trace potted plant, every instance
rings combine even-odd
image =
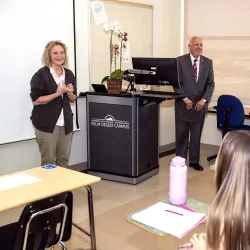
[[[110,32],[110,43],[109,47],[110,57],[110,75],[106,76],[102,79],[102,83],[107,82],[107,84],[108,92],[114,94],[120,94],[121,90],[123,77],[122,62],[122,50],[126,47],[126,43],[128,39],[127,36],[128,36],[127,32],[121,32],[121,28],[118,22],[116,21],[111,21],[103,25],[105,32]],[[117,35],[118,39],[118,43],[113,44],[113,35]],[[117,62],[119,59],[119,68],[117,68],[118,63]]]

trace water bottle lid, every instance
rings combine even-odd
[[[185,160],[186,162],[185,158],[179,157],[181,156],[177,156],[173,158],[171,164],[176,167],[184,167],[185,165]]]

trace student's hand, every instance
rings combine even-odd
[[[193,105],[192,101],[188,98],[187,97],[184,101],[186,105],[186,108],[189,109],[187,110],[192,109],[192,105]]]
[[[195,110],[200,111],[203,107],[205,103],[203,100],[199,100],[201,101],[198,101],[195,107]]]
[[[198,234],[194,234],[190,240],[190,242],[180,246],[180,249],[186,249],[201,250],[205,250],[207,249],[206,238],[206,234],[202,233],[201,232],[198,236]]]
[[[207,248],[206,239],[206,235],[204,233],[200,233],[198,236],[198,234],[194,234],[192,238],[190,240],[191,244],[192,242],[193,248],[195,250],[206,250]]]

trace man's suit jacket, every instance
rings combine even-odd
[[[198,122],[200,121],[202,116],[204,116],[207,112],[208,106],[208,102],[210,101],[212,94],[214,90],[214,76],[212,60],[206,57],[201,56],[199,61],[200,65],[199,70],[198,80],[196,81],[193,70],[192,65],[190,54],[186,54],[177,58],[179,78],[180,85],[178,89],[177,87],[174,88],[176,92],[186,93],[189,99],[193,101],[194,104],[192,110],[187,110],[185,102],[181,99],[175,101],[175,115],[177,121]],[[205,106],[204,104],[202,111],[194,111],[195,103],[202,99],[206,100]]]

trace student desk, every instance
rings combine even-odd
[[[244,109],[244,111],[245,117],[250,117],[250,106],[248,105],[243,105]],[[217,111],[214,107],[218,104],[215,103],[215,105],[211,105],[211,103],[208,108],[208,112],[211,113],[217,113]]]
[[[91,239],[91,244],[92,250],[96,250],[95,226],[94,221],[93,201],[92,194],[92,190],[89,185],[93,184],[102,180],[98,177],[97,177],[79,172],[64,168],[58,167],[51,169],[45,169],[41,167],[30,169],[23,171],[14,173],[11,175],[20,174],[25,174],[41,179],[41,181],[30,184],[25,185],[0,191],[0,212],[23,205],[25,205],[33,201],[52,196],[65,191],[71,191],[85,186],[88,192],[88,196],[90,228],[90,234],[83,229],[74,223],[72,224],[79,230],[88,235]],[[4,177],[8,175],[6,175],[0,177]]]

